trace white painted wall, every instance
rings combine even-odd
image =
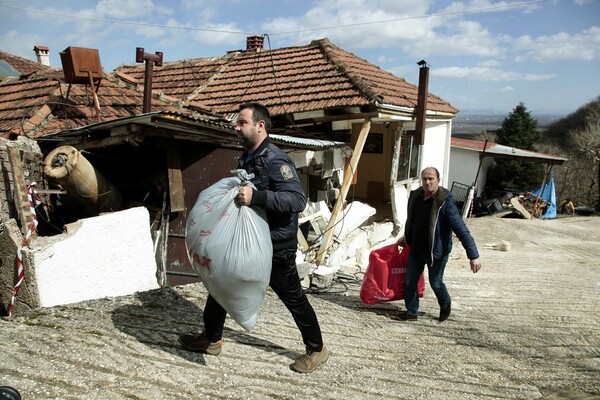
[[[421,165],[419,169],[419,173],[425,168],[431,166],[437,168],[440,173],[441,182],[442,186],[447,187],[448,181],[448,173],[447,173],[449,158],[449,139],[448,131],[449,121],[443,122],[427,122],[424,144],[422,148],[422,154]]]
[[[392,208],[394,215],[394,222],[403,228],[407,217],[407,206],[409,193],[420,186],[420,172],[426,167],[432,166],[438,169],[440,173],[441,181],[442,186],[447,187],[449,180],[448,178],[450,166],[450,152],[451,120],[444,121],[428,121],[426,125],[424,144],[421,148],[421,163],[418,172],[419,176],[411,179],[396,183],[393,188],[393,203]],[[407,130],[414,129],[414,123],[404,123],[403,128]]]
[[[476,177],[479,166],[479,151],[474,150],[451,147],[449,170],[449,177],[448,181],[449,189],[454,181],[468,185],[472,185]],[[487,170],[493,165],[493,157],[484,157],[476,184],[477,191],[475,196],[479,197],[483,191],[486,181]]]
[[[150,230],[149,214],[146,208],[139,207],[81,220],[81,225],[73,234],[66,234],[64,239],[48,246],[33,254],[36,281],[41,307],[48,307],[104,297],[128,295],[137,292],[159,288],[156,275],[157,269]]]

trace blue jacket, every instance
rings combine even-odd
[[[428,229],[431,245],[429,262],[440,259],[450,254],[452,247],[452,232],[454,232],[467,252],[467,257],[471,260],[479,258],[479,254],[475,242],[468,229],[463,221],[453,198],[452,192],[440,186],[434,197],[429,221],[413,221],[413,211],[416,200],[422,197],[424,189],[421,187],[412,191],[409,197],[407,219],[405,227],[405,241],[410,246],[412,242],[411,229],[413,223],[428,223]]]
[[[252,154],[250,159],[246,160],[249,153],[245,152],[239,160],[239,167],[256,176],[251,180],[256,188],[253,192],[251,205],[263,208],[266,212],[274,249],[293,248],[297,247],[298,213],[305,209],[307,200],[297,175],[294,163],[287,154],[273,144],[272,144],[268,136]]]

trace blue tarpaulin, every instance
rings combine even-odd
[[[536,188],[530,191],[535,195],[540,195],[540,198],[549,203],[544,214],[538,218],[545,219],[551,219],[556,218],[557,213],[557,209],[555,188],[553,174],[551,174],[549,180]]]

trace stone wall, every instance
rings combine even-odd
[[[21,157],[22,167],[24,176],[23,177],[26,185],[35,181],[40,189],[43,184],[43,155],[36,141],[21,136],[18,140],[12,141],[0,138],[0,160],[2,173],[0,176],[0,224],[5,222],[14,217],[20,225],[14,198],[14,183],[15,179],[12,166],[8,155],[7,146],[12,145],[18,147]]]
[[[15,180],[22,179],[26,186],[35,181],[39,189],[44,187],[43,178],[43,155],[36,141],[21,136],[17,141],[11,141],[0,138],[0,162],[1,166],[0,183],[0,314],[4,315],[8,309],[12,296],[12,291],[17,279],[17,250],[22,243],[24,235],[31,226],[23,226],[18,212],[19,208],[15,201]],[[30,273],[26,273],[24,281],[21,286],[13,312],[18,312],[35,307],[38,297],[35,291],[35,286],[30,284],[35,277]],[[23,176],[15,177],[13,166],[9,157],[8,146],[13,146],[19,150],[20,160],[17,169],[21,171]]]

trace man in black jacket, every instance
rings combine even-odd
[[[433,167],[426,167],[421,174],[421,187],[412,191],[409,196],[405,234],[398,241],[399,245],[411,247],[407,261],[404,288],[404,299],[407,310],[400,314],[400,320],[416,320],[419,303],[417,291],[419,277],[427,264],[429,281],[440,306],[439,322],[444,322],[451,314],[451,299],[443,279],[446,264],[452,248],[452,233],[455,233],[465,250],[470,261],[470,266],[473,273],[477,273],[481,267],[481,260],[474,240],[463,221],[452,196],[452,192],[439,185],[440,181],[439,171]]]
[[[291,313],[301,333],[307,352],[290,365],[291,370],[302,373],[309,373],[328,360],[328,352],[324,345],[319,323],[315,312],[302,289],[295,262],[297,246],[298,213],[304,210],[307,201],[298,178],[293,162],[286,153],[270,142],[268,134],[271,127],[270,115],[266,107],[257,103],[246,103],[241,105],[236,131],[243,141],[245,150],[239,161],[239,167],[256,176],[252,180],[256,190],[248,186],[241,186],[236,201],[241,206],[251,205],[261,207],[266,211],[273,247],[272,271],[269,284]],[[209,294],[205,307],[203,317],[205,330],[200,334],[185,334],[180,336],[179,340],[183,348],[187,350],[217,355],[221,352],[223,328],[227,311]]]

